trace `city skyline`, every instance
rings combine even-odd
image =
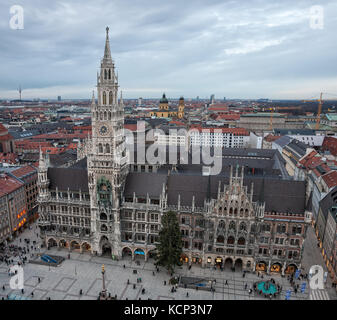
[[[18,87],[22,86],[22,99],[54,98],[61,94],[63,99],[80,98],[90,98],[94,85],[92,80],[99,67],[94,57],[104,54],[99,49],[104,41],[102,31],[109,24],[112,56],[118,64],[120,86],[125,98],[160,98],[164,91],[170,97],[208,97],[212,94],[221,99],[225,96],[229,99],[237,98],[246,99],[268,98],[273,99],[306,99],[317,96],[320,91],[335,92],[337,81],[335,64],[336,56],[336,42],[332,41],[337,23],[337,4],[332,1],[304,1],[296,3],[285,1],[281,4],[271,4],[266,1],[236,2],[231,1],[189,2],[182,5],[175,1],[154,5],[153,1],[138,1],[131,4],[120,1],[109,2],[101,0],[93,5],[86,1],[56,2],[47,8],[42,1],[36,1],[33,6],[26,0],[20,4],[24,11],[24,29],[15,31],[9,27],[11,1],[4,1],[1,5],[0,33],[2,38],[0,54],[3,77],[0,82],[0,97],[6,99],[18,98]],[[323,29],[312,28],[310,11],[313,6],[322,6],[324,12]]]

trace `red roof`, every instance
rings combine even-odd
[[[337,156],[337,139],[333,137],[325,137],[323,141],[322,148],[323,151],[328,150],[332,155]]]
[[[268,142],[272,142],[280,138],[281,136],[269,134],[263,139]]]
[[[183,126],[186,125],[182,122],[178,121],[170,121],[169,124],[174,124],[179,126]]]
[[[49,142],[43,141],[39,142],[28,140],[17,140],[19,141],[15,141],[15,145],[17,148],[24,149],[38,149],[41,147],[46,147],[51,146],[53,145]]]
[[[2,196],[6,194],[9,194],[13,192],[23,186],[25,185],[16,179],[14,178],[13,178],[6,174],[2,174],[0,177],[0,196]]]
[[[36,172],[36,168],[33,167],[29,165],[26,165],[11,172],[15,177],[19,178],[24,176],[30,173]]]
[[[218,105],[218,107],[214,106],[215,107],[210,107],[209,106],[208,111],[227,111],[228,109],[228,107],[227,106],[223,106],[219,107]]]
[[[131,131],[137,131],[137,124],[124,124],[124,128]]]
[[[0,134],[2,132],[6,132],[7,134],[8,130],[5,126],[4,128],[4,126],[1,122],[0,124]]]
[[[249,132],[244,128],[219,128],[215,127],[209,128],[203,128],[199,126],[192,126],[191,129],[196,129],[200,132],[204,132],[207,133],[207,132],[214,133],[222,132],[223,133],[230,133],[236,135],[240,135],[249,136]]]
[[[48,153],[49,154],[59,154],[65,151],[65,148],[51,147],[42,147],[41,149],[43,153],[44,154]]]
[[[240,118],[240,114],[219,114],[216,118],[216,120],[239,120]]]
[[[337,171],[334,170],[322,176],[323,180],[324,180],[328,187],[329,188],[331,188],[337,185]]]
[[[18,161],[17,155],[14,153],[0,153],[0,162],[4,163],[8,163],[13,164],[17,163]]]

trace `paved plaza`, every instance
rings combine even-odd
[[[186,265],[177,269],[177,275],[183,275],[191,277],[198,277],[208,279],[216,279],[215,292],[192,289],[178,288],[175,292],[171,292],[171,285],[164,285],[164,281],[168,282],[170,277],[166,271],[162,269],[157,273],[152,259],[147,262],[138,259],[139,265],[134,261],[128,260],[114,261],[106,257],[99,257],[84,253],[71,252],[70,260],[68,257],[68,249],[54,249],[44,251],[48,254],[62,256],[67,259],[58,267],[28,263],[24,264],[24,294],[19,290],[10,290],[9,283],[8,266],[4,263],[0,263],[0,299],[8,295],[37,300],[50,298],[54,300],[96,300],[102,288],[102,281],[101,266],[105,264],[106,289],[113,296],[117,295],[117,299],[142,300],[152,299],[157,300],[187,300],[191,299],[200,300],[265,300],[266,298],[257,296],[253,293],[249,294],[248,290],[255,281],[262,280],[254,273],[247,273],[244,279],[241,272],[223,271],[193,266],[189,271]],[[329,281],[326,289],[314,296],[309,291],[308,282],[304,294],[299,291],[296,295],[292,290],[291,300],[325,299],[336,299],[335,289],[329,287]],[[265,275],[264,279],[274,278],[283,288],[279,299],[284,300],[287,290],[292,289],[286,277],[275,275],[269,276]],[[27,229],[19,236],[23,239],[28,238],[37,241],[35,225],[31,230]],[[311,258],[318,259],[310,253],[304,255],[303,263],[305,267],[309,266]],[[315,241],[314,236],[310,234],[306,242]],[[12,243],[20,245],[19,239],[15,239]],[[296,281],[300,286],[306,280]],[[313,246],[309,251],[319,250]],[[137,280],[140,276],[142,280],[139,284]],[[132,271],[137,270],[137,275]],[[1,289],[5,284],[5,290]],[[145,289],[144,295],[141,290]],[[83,294],[79,295],[81,289]],[[30,296],[33,291],[34,296]]]

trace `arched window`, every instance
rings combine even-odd
[[[113,102],[113,98],[112,91],[110,91],[109,94],[109,104],[111,105]]]
[[[231,221],[229,225],[229,230],[233,230],[235,233],[236,229],[236,225],[234,221]]]
[[[97,110],[96,115],[96,120],[99,120],[99,114]]]
[[[101,143],[100,143],[98,148],[98,152],[101,153],[103,153],[103,147]]]
[[[220,235],[220,236],[217,237],[217,242],[220,243],[224,243],[224,237]]]
[[[109,110],[108,115],[108,120],[111,120],[111,112]]]
[[[105,220],[106,221],[107,220],[107,216],[103,211],[100,215],[100,220]]]
[[[106,93],[107,92],[103,91],[103,105],[106,105]]]
[[[110,153],[110,145],[108,144],[106,144],[106,148],[105,153]]]
[[[107,120],[107,112],[105,110],[104,115],[104,120]]]
[[[237,215],[238,211],[238,209],[236,207],[234,210],[234,215]]]
[[[219,223],[218,228],[220,229],[224,229],[225,227],[225,223],[222,219]]]
[[[109,69],[108,74],[108,79],[112,80],[111,79],[111,69]]]
[[[246,225],[244,222],[242,222],[239,227],[240,230],[242,231],[246,231],[247,230]]]
[[[100,120],[103,120],[103,112],[100,112]]]
[[[105,68],[104,73],[104,79],[107,79],[107,70]]]
[[[238,245],[245,245],[245,238],[241,237],[238,239]]]
[[[233,236],[229,236],[227,240],[227,244],[234,244],[235,240]]]
[[[103,224],[101,227],[101,231],[103,231],[103,232],[108,230],[107,226]]]

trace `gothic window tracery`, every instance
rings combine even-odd
[[[98,145],[98,151],[99,153],[103,153],[103,147],[101,143]]]
[[[234,231],[235,233],[236,229],[236,223],[233,221],[231,221],[229,225],[229,230]]]
[[[227,240],[227,244],[234,244],[235,240],[233,236],[229,236]]]
[[[247,227],[245,223],[243,222],[242,221],[239,227],[239,230],[242,231],[246,231],[247,229]]]
[[[112,91],[110,91],[109,94],[109,104],[111,105],[113,102],[113,98]]]
[[[106,105],[106,93],[107,92],[103,91],[103,105]]]
[[[105,206],[111,205],[112,203],[112,187],[110,181],[105,178],[106,177],[101,177],[97,184],[97,189],[98,199],[99,203]]]

